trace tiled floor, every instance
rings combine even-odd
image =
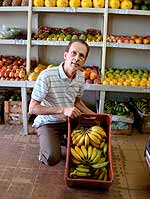
[[[38,162],[38,152],[39,148],[37,135],[33,134],[32,128],[30,131],[30,135],[26,136],[21,135],[22,128],[19,126],[0,125],[0,199],[146,199],[150,198],[150,173],[145,162],[144,155],[144,150],[148,134],[141,134],[135,131],[130,136],[120,135],[112,135],[112,152],[114,176],[113,185],[109,191],[92,190],[82,189],[74,189],[66,186],[64,180],[64,175],[65,159],[61,161],[58,165],[52,167],[48,167]]]

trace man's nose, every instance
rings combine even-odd
[[[80,60],[80,58],[79,54],[76,54],[75,58],[76,60]]]

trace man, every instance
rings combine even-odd
[[[75,118],[81,115],[81,113],[93,113],[82,101],[80,98],[82,94],[83,90],[84,78],[81,70],[86,60],[89,51],[89,47],[85,41],[79,40],[74,40],[69,43],[64,53],[64,62],[57,67],[52,68],[42,71],[37,80],[34,87],[31,98],[29,109],[30,114],[38,115],[35,119],[33,125],[37,130],[40,142],[40,155],[39,157],[42,162],[47,165],[54,165],[60,161],[61,157],[61,147],[60,138],[63,134],[67,132],[67,117]]]

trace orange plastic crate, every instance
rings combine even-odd
[[[67,152],[66,159],[65,174],[64,178],[67,185],[67,186],[72,187],[83,187],[92,188],[105,189],[109,189],[112,184],[113,178],[112,160],[111,149],[111,122],[112,124],[111,116],[107,114],[99,114],[95,115],[89,114],[82,114],[80,118],[78,118],[77,123],[82,126],[85,127],[90,127],[94,125],[98,125],[98,124],[104,128],[107,134],[108,151],[109,169],[108,175],[108,179],[107,181],[94,179],[86,179],[82,178],[74,179],[69,176],[70,164],[70,158],[71,154],[70,150],[71,146],[71,140],[70,136],[73,129],[73,122],[75,121],[70,118],[68,120],[68,133]],[[92,119],[89,118],[91,117]]]

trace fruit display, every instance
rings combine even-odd
[[[32,70],[31,70],[30,74],[28,76],[28,80],[31,81],[36,81],[36,80],[41,72],[46,69],[49,68],[55,67],[55,65],[54,64],[50,64],[47,66],[43,64],[39,64]]]
[[[18,56],[17,57],[15,56],[7,56],[1,55],[0,58],[0,80],[25,80],[27,79],[26,70],[26,61],[25,59]]]
[[[102,38],[101,31],[96,29],[88,29],[85,31],[81,31],[71,27],[63,28],[53,28],[44,26],[40,26],[38,32],[33,34],[32,37],[33,40],[40,40],[57,41],[70,41],[76,39],[81,39],[88,42],[98,42],[102,41]]]
[[[109,0],[109,6],[110,8],[119,9],[127,9],[142,10],[150,10],[150,1],[148,0]]]
[[[91,7],[98,8],[103,8],[104,6],[105,0],[49,0],[51,1],[45,0],[34,0],[33,2],[33,6],[39,7],[43,6],[50,7],[69,7],[76,8],[80,7],[85,8],[93,8]]]
[[[143,99],[134,99],[130,100],[130,104],[132,101],[132,104],[135,108],[136,106],[136,110],[137,108],[141,113],[150,115],[150,99],[146,99],[142,98]]]
[[[0,0],[0,6],[28,6],[28,1],[24,0]]]
[[[18,28],[13,28],[7,27],[7,28],[0,30],[0,39],[27,39],[27,35],[22,29]]]
[[[110,68],[105,70],[105,74],[104,78],[102,82],[103,85],[110,85],[127,86],[135,86],[150,87],[150,72],[148,70],[136,69],[118,69]]]
[[[108,114],[117,115],[128,117],[130,116],[130,111],[126,104],[122,102],[113,101],[109,100],[110,101],[106,101],[104,104],[104,112]]]
[[[88,66],[83,68],[83,73],[86,85],[87,84],[100,84],[101,83],[100,78],[99,72],[98,71],[98,67],[94,66]]]
[[[130,36],[126,36],[112,35],[108,35],[106,41],[109,42],[123,43],[136,44],[150,44],[150,35],[144,36],[134,35]]]

